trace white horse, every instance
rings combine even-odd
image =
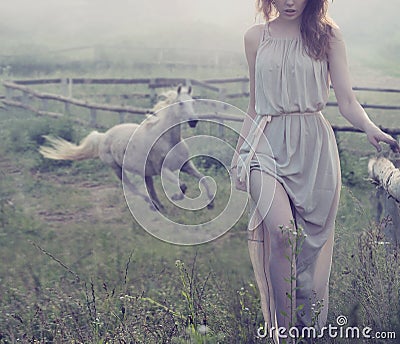
[[[98,158],[106,164],[112,167],[118,177],[130,191],[141,196],[153,206],[160,210],[164,207],[160,202],[155,191],[152,176],[160,175],[173,183],[180,183],[173,172],[179,170],[195,177],[204,185],[209,200],[208,209],[213,207],[213,196],[203,174],[198,171],[189,157],[188,147],[181,137],[181,123],[188,122],[191,128],[196,126],[198,118],[194,110],[190,86],[186,91],[180,85],[177,90],[171,90],[163,94],[163,99],[156,104],[152,111],[155,115],[150,115],[140,124],[127,123],[114,126],[104,133],[93,131],[77,145],[60,138],[45,136],[51,146],[42,146],[39,150],[44,157],[57,160],[80,160]],[[132,173],[144,177],[149,196],[139,190],[129,179],[126,172]],[[183,184],[179,184],[181,193],[173,198],[175,200],[183,198],[187,187]]]

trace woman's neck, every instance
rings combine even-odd
[[[276,36],[296,36],[300,34],[301,19],[302,17],[297,18],[293,20],[287,20],[283,18],[278,17],[272,21],[273,31],[274,31]]]

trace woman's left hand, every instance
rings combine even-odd
[[[365,132],[370,143],[376,148],[379,153],[382,149],[379,143],[379,142],[383,142],[389,144],[393,152],[398,153],[400,153],[400,147],[398,142],[391,136],[385,133],[380,129],[376,126],[374,125],[365,131]]]

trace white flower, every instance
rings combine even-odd
[[[199,325],[197,328],[198,333],[203,334],[201,335],[205,335],[210,332],[210,328],[206,325]]]

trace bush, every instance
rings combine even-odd
[[[19,152],[23,152],[36,150],[40,145],[44,144],[45,140],[42,136],[49,135],[58,136],[70,141],[74,141],[76,138],[76,131],[72,122],[68,119],[61,119],[53,120],[45,118],[30,118],[26,119],[18,119],[12,122],[8,131],[8,146],[11,151]]]

